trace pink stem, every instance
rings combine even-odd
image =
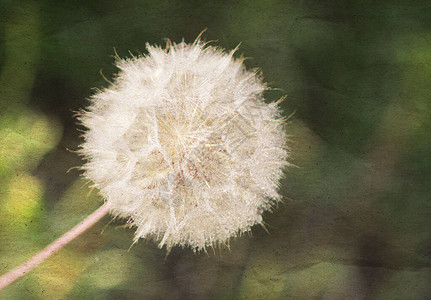
[[[84,232],[91,227],[96,223],[108,213],[110,209],[109,205],[105,203],[85,219],[41,251],[29,260],[18,267],[10,271],[4,275],[0,277],[0,290],[1,290],[33,269],[35,267],[44,261],[59,250]]]

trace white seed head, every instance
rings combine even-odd
[[[81,150],[87,161],[83,168],[88,179],[92,180],[110,206],[112,215],[126,218],[136,229],[135,242],[140,238],[151,237],[169,249],[175,245],[187,246],[196,251],[215,244],[225,242],[230,238],[247,231],[254,225],[262,222],[261,214],[282,198],[277,191],[287,156],[283,123],[277,103],[265,104],[262,94],[267,88],[256,71],[247,71],[241,59],[233,59],[234,51],[228,52],[205,44],[198,39],[193,44],[168,42],[166,49],[147,45],[148,55],[123,60],[118,59],[116,64],[120,71],[111,86],[92,95],[90,108],[80,114],[80,121],[87,128]]]

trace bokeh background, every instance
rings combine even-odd
[[[94,88],[108,86],[103,76],[109,79],[115,74],[114,49],[122,57],[145,52],[145,43],[164,44],[164,39],[193,41],[202,30],[208,28],[202,37],[230,50],[242,42],[238,53],[248,57],[247,67],[261,67],[266,81],[280,89],[266,93],[269,101],[288,95],[283,107],[286,116],[294,113],[287,127],[290,136],[291,164],[280,187],[285,199],[273,212],[264,214],[269,233],[256,225],[251,234],[230,241],[230,249],[217,248],[207,254],[193,254],[192,250],[174,248],[169,256],[152,241],[142,241],[130,248],[134,231],[106,217],[93,228],[35,270],[0,293],[1,299],[431,299],[431,4],[427,1],[275,1],[188,1],[172,0],[150,1],[127,0],[119,1],[14,1],[0,0],[0,274],[23,262],[96,209],[102,202],[96,191],[91,192],[79,171],[71,168],[83,163],[74,152],[81,141],[74,112],[86,106]]]

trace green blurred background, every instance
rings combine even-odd
[[[231,249],[218,248],[206,255],[175,247],[165,260],[166,251],[150,241],[141,241],[132,247],[133,230],[122,227],[123,221],[110,222],[109,216],[31,273],[0,293],[0,299],[431,299],[431,3],[427,1],[246,1],[69,1],[14,1],[0,0],[0,275],[23,262],[97,208],[102,202],[96,191],[89,194],[88,183],[79,177],[80,171],[67,169],[83,164],[74,152],[81,141],[74,112],[87,105],[94,88],[108,86],[100,72],[109,79],[115,74],[114,49],[122,58],[145,51],[145,43],[164,44],[163,38],[192,41],[207,27],[203,38],[230,50],[242,42],[238,53],[250,58],[246,61],[247,67],[260,67],[267,82],[281,90],[266,93],[269,101],[288,94],[283,106],[286,116],[295,112],[287,127],[290,136],[291,162],[298,167],[288,168],[281,189],[285,200],[273,212],[265,214],[269,234],[256,225],[251,236],[244,236],[230,241]]]

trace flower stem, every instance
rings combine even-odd
[[[108,213],[110,209],[109,205],[105,203],[85,219],[52,243],[38,253],[29,260],[18,267],[12,270],[0,277],[0,290],[1,290],[30,271],[38,265],[54,254],[77,237],[90,228]]]

